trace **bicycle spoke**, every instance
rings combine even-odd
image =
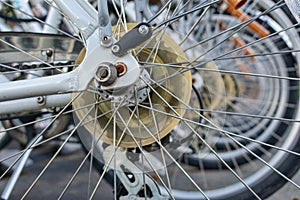
[[[249,152],[258,159],[273,170],[285,179],[291,183],[298,188],[300,188],[300,186],[295,183],[295,182],[288,178],[280,172],[258,156],[250,150],[235,139],[229,135],[224,131],[222,129],[216,128],[216,130],[221,132],[222,133],[223,133],[228,137],[234,141],[239,145]],[[217,156],[219,160],[225,164],[227,168],[231,171],[231,167],[218,155],[218,153],[213,150],[210,145],[206,143],[206,142],[202,137],[198,135],[198,133],[193,130],[193,128],[188,125],[190,128],[209,149]],[[233,170],[232,172],[248,189],[259,199],[260,199],[256,194]],[[213,128],[214,130],[216,126],[209,120],[208,119],[204,119],[208,121],[215,127],[208,126],[208,128]],[[169,105],[169,106],[177,116],[180,117],[180,115],[174,110],[173,110],[172,106]],[[162,98],[161,96],[162,100],[165,100]],[[151,89],[154,91],[156,90]],[[181,120],[185,121],[184,119]],[[166,104],[168,103],[166,102],[165,102]],[[187,123],[186,121],[185,123]]]
[[[86,113],[86,115],[76,126],[73,130],[68,136],[63,143],[55,153],[50,160],[39,174],[37,177],[30,186],[27,190],[22,197],[23,200],[38,181],[40,178],[45,172],[50,165],[58,155],[60,151],[61,151],[64,146],[72,136],[75,132],[77,129],[85,119],[91,111],[93,107],[91,108],[90,108],[88,113]]]
[[[1,1],[1,3],[13,9],[18,11],[19,12],[20,12],[30,18],[33,19],[42,24],[50,27],[54,29],[60,33],[61,33],[75,40],[80,41],[80,40],[72,35],[62,30],[57,28],[52,25],[47,23],[40,19],[34,16],[29,14],[18,8],[2,0]],[[46,0],[45,2],[47,2]],[[52,6],[51,4],[50,6]],[[58,10],[57,8],[56,10]]]
[[[91,160],[90,163],[92,166],[92,155],[94,151],[95,145],[97,145],[104,133],[112,119],[112,117],[106,124],[103,130],[97,138],[95,135],[94,136],[93,143],[91,148],[88,152],[74,174],[69,181],[60,195],[59,199],[61,199],[65,193],[72,183],[79,172],[83,165],[88,159],[90,157]],[[93,121],[94,125],[98,119],[104,116],[109,113],[105,113],[103,114],[98,116],[96,111],[95,113],[95,117]],[[103,170],[103,171],[98,182],[100,183],[102,180],[108,168],[105,170]],[[91,183],[91,174],[90,174],[92,169],[90,167],[89,170],[89,183]],[[111,115],[115,116],[116,114],[116,109],[114,109],[108,112],[113,112],[113,114]],[[88,192],[88,197],[91,196],[90,192]],[[90,188],[90,184],[88,187]],[[109,164],[106,165],[109,166]],[[86,124],[81,124],[84,125]],[[94,127],[95,129],[95,124]]]
[[[36,138],[37,138],[37,139],[31,142],[32,145],[27,146],[23,153],[22,152],[19,156],[9,167],[0,177],[1,180],[12,168],[24,154],[28,149],[30,149],[33,144],[35,144],[36,140],[44,134],[46,131],[51,125],[51,124],[55,122],[55,120],[61,115],[57,115],[57,116],[53,118],[49,124],[40,132]],[[76,95],[61,111],[60,113],[64,112],[65,109],[80,95]]]
[[[0,148],[4,148],[8,137],[26,148],[1,158],[0,162],[14,161],[0,177],[1,181],[25,153],[55,144],[60,145],[21,195],[21,199],[34,198],[35,189],[43,185],[38,184],[59,158],[59,153],[75,142],[83,146],[84,154],[70,172],[70,176],[63,177],[66,181],[57,195],[58,199],[69,198],[77,179],[81,179],[83,173],[85,183],[80,190],[87,191],[76,198],[95,199],[106,181],[111,187],[113,199],[227,199],[266,199],[286,182],[300,191],[300,186],[291,178],[297,169],[300,156],[299,149],[300,112],[299,101],[299,52],[300,47],[299,24],[288,11],[284,0],[222,1],[218,0],[208,1],[181,0],[175,1],[142,0],[138,1],[113,0],[107,2],[112,41],[106,46],[98,39],[105,24],[105,16],[100,13],[99,29],[93,19],[99,1],[76,1],[74,5],[59,0],[38,2],[49,16],[55,12],[61,24],[52,22],[48,16],[45,20],[41,18],[33,3],[28,4],[28,13],[11,2],[0,0],[2,5],[1,12],[9,11],[3,16],[22,16],[28,21],[16,21],[12,25],[0,20],[0,28],[23,28],[23,33],[3,33],[1,39],[3,58],[0,68],[1,83],[37,82],[41,78],[49,81],[49,91],[52,78],[71,72],[74,87],[68,91],[61,91],[56,94],[80,90],[72,94],[60,105],[58,100],[56,107],[50,107],[52,100],[41,106],[19,105],[15,108],[8,107],[0,117]],[[37,33],[27,35],[25,26],[33,23],[44,31],[48,30],[62,34],[56,35]],[[129,51],[126,55],[118,56],[116,46],[121,49],[139,41],[145,41]],[[3,105],[13,106],[20,102],[36,103],[34,98],[4,101]],[[41,141],[33,141],[30,146],[25,141],[33,138],[44,137]],[[53,49],[52,56],[44,53],[48,48]],[[151,34],[146,41],[142,39],[150,30]],[[71,13],[72,8],[76,12],[81,10],[86,13]],[[87,86],[83,87],[84,80],[90,80]],[[85,75],[85,67],[92,67]],[[132,41],[126,41],[126,37],[132,37]],[[45,87],[42,94],[48,94]],[[18,110],[11,113],[6,110]],[[144,22],[146,29],[141,28]],[[95,169],[99,175],[94,175]]]
[[[232,170],[230,166],[219,156],[217,152],[213,150],[211,146],[204,140],[203,139],[188,123],[183,120],[183,121],[191,130],[194,134],[198,136],[198,137],[213,153],[232,173],[245,185],[245,187],[255,195],[257,199],[260,199],[254,191],[240,178],[236,172]],[[166,105],[174,112],[175,116],[181,117],[180,116],[174,108],[166,102],[164,98],[159,95],[149,84],[145,82],[152,91],[157,94]]]

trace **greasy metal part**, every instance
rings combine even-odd
[[[129,52],[127,51],[129,51],[135,48],[147,40],[152,36],[152,29],[150,25],[146,23],[141,23],[139,24],[128,32],[117,42],[113,45],[112,52],[115,55],[119,57],[123,56]]]
[[[101,43],[101,45],[105,47],[109,47],[111,46],[113,41],[112,34],[112,28],[108,10],[108,7],[107,0],[98,0],[98,13],[99,31],[99,35]]]
[[[231,7],[232,6],[236,9],[238,9],[244,5],[247,1],[248,0],[227,0],[230,5],[231,3]]]
[[[126,196],[122,196],[118,199],[123,200],[142,200],[146,199],[153,200],[165,200],[170,199],[166,196],[162,196],[154,180],[152,180],[149,176],[144,174],[142,170],[141,170],[133,163],[127,158],[126,152],[119,149],[115,150],[113,146],[109,146],[104,149],[104,154],[103,152],[105,163],[111,163],[111,168],[115,170],[116,174],[123,185],[126,189],[128,193]],[[147,186],[147,192],[151,193],[151,197],[139,197],[138,192],[143,191],[145,186]],[[115,154],[116,163],[110,161],[113,154]],[[131,177],[127,177],[129,173]]]
[[[141,103],[145,101],[148,97],[147,93],[151,91],[150,90],[142,80],[138,80],[134,85],[123,90],[110,91],[102,90],[98,90],[98,94],[100,99],[109,101],[115,103],[121,103],[125,106],[129,106],[132,105],[137,102]],[[147,82],[151,82],[149,73],[145,70],[143,70],[141,74]],[[127,99],[126,103],[122,103],[123,101],[124,97],[125,98]],[[138,89],[137,93],[135,95],[135,90],[136,88],[140,88],[142,89]]]

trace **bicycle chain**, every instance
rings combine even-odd
[[[9,65],[4,65],[0,66],[0,72],[12,72],[10,71],[22,72],[26,70],[46,69],[53,70],[60,68],[69,67],[74,67],[75,61],[71,60],[72,61],[57,61],[48,63],[44,62],[36,62],[38,61],[32,62],[13,63]]]

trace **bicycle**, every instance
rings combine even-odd
[[[24,133],[35,132],[26,148],[17,155],[20,162],[37,146],[66,133],[67,139],[24,194],[25,198],[71,136],[77,133],[87,153],[83,162],[88,160],[98,168],[101,177],[89,195],[92,199],[106,172],[110,176],[116,199],[134,198],[165,199],[227,199],[238,198],[243,199],[264,198],[274,192],[286,181],[300,189],[290,178],[298,168],[299,157],[299,93],[298,62],[299,36],[296,30],[298,25],[285,6],[284,1],[168,1],[160,5],[155,2],[152,6],[159,9],[152,14],[146,1],[98,1],[98,12],[86,1],[67,1],[55,0],[57,10],[74,26],[78,37],[45,34],[1,33],[2,50],[1,54],[0,111],[4,132],[31,128]],[[70,130],[61,130],[57,133],[48,135],[49,130],[59,117],[71,113],[76,125]],[[58,197],[62,197],[72,182],[73,176]],[[46,126],[37,127],[38,122],[50,119]],[[130,5],[135,5],[136,15],[130,15]],[[225,176],[225,183],[215,180],[215,176]],[[190,165],[196,165],[200,170],[190,169]]]

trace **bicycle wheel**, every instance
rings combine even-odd
[[[227,75],[223,78],[226,85],[227,97],[225,98],[226,106],[220,105],[216,103],[208,103],[207,108],[227,112],[226,120],[224,124],[224,129],[230,132],[273,144],[277,141],[272,134],[283,135],[287,125],[285,122],[268,120],[264,118],[256,118],[255,120],[250,118],[241,118],[236,115],[231,115],[231,112],[242,113],[259,116],[275,116],[289,119],[295,110],[282,110],[279,106],[284,106],[288,101],[295,105],[298,100],[297,90],[293,93],[289,93],[289,99],[284,99],[277,93],[287,90],[279,90],[273,80],[263,80],[262,82],[258,79],[254,80],[249,77],[241,77],[238,75]],[[242,72],[260,74],[281,74],[280,70],[280,66],[290,66],[294,65],[295,60],[291,54],[286,54],[281,57],[277,56],[265,58],[249,57],[248,61],[225,60],[221,62],[217,62],[219,69],[232,71],[237,64]],[[283,38],[275,38],[264,43],[264,47],[261,43],[256,43],[257,38],[251,36],[253,33],[246,31],[240,31],[238,35],[227,41],[215,48],[212,53],[217,55],[222,53],[225,50],[233,52],[239,40],[249,43],[255,43],[248,49],[243,50],[245,55],[248,51],[252,51],[258,54],[268,51],[281,51],[288,48],[287,43]],[[226,162],[232,166],[236,163],[242,163],[254,157],[250,153],[240,148],[232,146],[234,142],[224,138],[220,138],[216,134],[212,139],[216,149],[220,154]],[[284,28],[285,24],[281,21],[278,21],[278,16],[283,15],[282,10],[278,10],[269,15],[264,16],[264,18],[259,20],[262,25],[272,34],[279,30]],[[209,21],[210,25],[200,29],[207,32],[213,32],[214,27],[213,24],[221,24],[226,27],[237,19],[233,16],[225,15],[222,13],[215,13]],[[205,166],[216,168],[221,164],[212,157],[206,156],[203,160]],[[260,149],[260,145],[254,145],[245,141],[243,143],[250,149],[258,154],[264,153]],[[269,8],[271,2],[265,1],[258,4],[259,9],[265,9]],[[190,157],[190,164],[199,165],[197,157],[202,155],[194,155]],[[243,100],[246,97],[256,101],[251,103],[251,108],[242,108],[249,103]],[[269,71],[262,71],[261,65],[270,66]],[[205,48],[211,49],[213,44],[206,44]],[[202,32],[197,35],[205,36],[205,32]],[[261,93],[257,92],[257,88],[265,92]],[[216,113],[215,118],[220,118]],[[258,11],[250,10],[250,13]],[[206,31],[207,27],[212,30]],[[234,150],[229,151],[230,147]],[[200,38],[201,41],[206,38]]]
[[[59,153],[63,146],[76,131],[86,151],[86,155],[72,177],[66,178],[61,193],[55,195],[60,198],[67,194],[73,181],[81,170],[82,164],[88,161],[96,166],[100,174],[99,179],[94,183],[90,174],[87,178],[88,199],[93,198],[106,173],[108,174],[116,199],[243,199],[266,198],[286,182],[299,189],[300,187],[289,178],[298,170],[299,156],[299,100],[298,55],[300,40],[293,17],[286,13],[284,1],[243,1],[244,5],[239,8],[233,8],[231,4],[237,1],[170,1],[163,3],[152,1],[148,4],[142,4],[135,1],[110,1],[110,9],[114,39],[122,41],[133,29],[145,34],[154,31],[148,40],[134,48],[129,54],[112,55],[118,51],[115,46],[91,55],[91,41],[87,39],[89,29],[82,32],[79,37],[37,34],[31,35],[21,34],[16,36],[2,33],[1,41],[3,48],[0,68],[1,74],[11,82],[22,80],[31,80],[30,76],[43,72],[39,77],[32,78],[32,82],[37,83],[40,77],[52,78],[75,71],[82,66],[93,56],[91,66],[100,62],[99,71],[95,72],[87,88],[76,92],[62,94],[56,91],[54,97],[63,102],[48,105],[47,87],[41,88],[44,92],[40,100],[42,109],[20,108],[11,113],[2,114],[2,121],[17,119],[23,123],[4,125],[5,131],[25,129],[29,126],[37,127],[38,121],[43,121],[47,124],[40,127],[35,135],[43,135],[45,144],[60,135],[68,135],[65,142],[50,160],[24,192],[24,198],[35,192],[35,187]],[[64,129],[47,136],[48,129],[64,115],[72,113],[76,125],[69,130]],[[117,87],[116,81],[128,76],[126,82],[132,83],[123,87]],[[130,45],[141,38],[132,37],[123,43]],[[7,99],[2,105],[24,99]],[[136,76],[136,70],[130,69],[137,64],[139,70]],[[132,16],[132,9],[136,9],[136,14]],[[42,50],[53,49],[52,53]],[[86,71],[79,71],[83,74],[90,74]],[[32,148],[31,146],[25,148],[25,152]],[[73,23],[75,27],[81,23]]]

